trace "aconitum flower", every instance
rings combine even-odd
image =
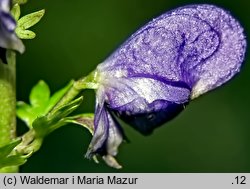
[[[15,33],[16,23],[13,17],[11,16],[10,11],[10,0],[0,0],[0,47],[6,49],[10,49],[20,51],[18,52],[23,53],[24,51],[24,46],[21,40],[17,37]]]
[[[178,115],[191,100],[220,86],[232,78],[235,74],[239,72],[243,61],[246,48],[246,42],[243,30],[238,21],[230,15],[230,13],[222,9],[212,5],[192,5],[178,8],[164,14],[150,22],[141,28],[135,33],[96,69],[97,77],[99,85],[96,94],[96,109],[94,123],[95,128],[93,137],[87,155],[100,154],[107,160],[117,155],[118,147],[123,140],[124,135],[116,117],[117,116],[134,127],[136,129],[143,134],[149,134],[157,127]]]

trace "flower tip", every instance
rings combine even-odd
[[[111,167],[118,169],[121,169],[122,167],[113,156],[109,155],[104,156],[102,157],[106,164]]]
[[[44,10],[46,9],[43,9],[37,12],[40,18],[42,18],[44,15],[46,11]]]
[[[117,161],[114,157],[115,156],[112,156],[108,154],[109,155],[106,155],[102,156],[102,158],[106,164],[110,167],[117,169],[121,169],[122,167]],[[85,155],[85,158],[89,159],[93,159],[95,163],[99,163],[99,162],[96,155],[95,156],[93,152],[90,148]]]
[[[94,151],[92,147],[90,145],[85,155],[85,158],[88,159],[92,159],[97,163],[99,163],[99,161],[98,161]]]
[[[96,164],[99,164],[99,162],[96,155],[95,154],[92,158]]]
[[[23,54],[25,51],[25,47],[23,43],[21,42],[20,42],[19,46],[16,50],[20,53]]]

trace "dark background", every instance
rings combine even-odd
[[[21,172],[250,172],[250,137],[249,110],[250,100],[249,96],[250,88],[249,84],[250,72],[249,57],[247,53],[245,64],[240,74],[227,84],[220,88],[194,101],[175,119],[156,130],[151,136],[144,137],[128,126],[123,124],[125,131],[131,142],[123,144],[118,155],[118,159],[123,166],[122,170],[117,170],[110,168],[103,163],[97,164],[84,158],[91,137],[87,130],[75,125],[68,125],[58,130],[47,137],[41,149],[29,159],[27,163],[21,167]],[[199,3],[205,3],[205,1],[159,0],[88,0],[73,0],[69,1],[53,0],[31,1],[22,7],[23,15],[40,9],[45,8],[46,14],[42,21],[32,29],[37,33],[37,38],[31,41],[25,40],[26,50],[25,55],[19,55],[17,65],[17,99],[27,101],[31,87],[41,79],[45,80],[50,86],[53,92],[64,86],[72,78],[76,79],[89,73],[125,40],[133,32],[153,18],[171,9],[188,4]],[[229,1],[216,0],[218,1],[206,1],[206,3],[212,3],[230,10],[235,17],[239,19],[245,29],[245,34],[249,36],[250,25],[249,21],[250,1],[245,0]],[[86,91],[84,102],[78,112],[94,112],[94,91]],[[19,133],[23,132],[26,128],[22,122],[18,121]]]

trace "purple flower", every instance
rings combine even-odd
[[[10,13],[10,0],[0,0],[0,47],[6,49],[11,49],[19,51],[21,53],[25,52],[24,51],[24,46],[21,40],[17,37],[15,33],[16,23]]]
[[[123,140],[124,135],[120,126],[115,117],[116,115],[132,126],[143,134],[150,134],[156,127],[173,118],[182,111],[189,101],[220,86],[232,78],[235,74],[239,72],[243,61],[246,48],[246,41],[242,28],[237,20],[231,16],[229,12],[212,5],[192,5],[179,8],[166,13],[150,22],[141,28],[135,33],[107,59],[97,67],[97,76],[99,84],[96,94],[97,98],[96,105],[96,110],[94,123],[95,127],[94,135],[89,148],[87,155],[99,154],[105,157],[114,157],[117,153],[118,147]]]

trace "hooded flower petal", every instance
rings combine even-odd
[[[228,81],[239,71],[244,58],[246,47],[246,42],[243,30],[238,21],[233,18],[230,13],[222,9],[212,5],[193,5],[179,8],[164,14],[145,25],[134,34],[107,59],[101,64],[97,68],[99,83],[99,87],[97,91],[97,107],[101,106],[105,113],[114,112],[125,121],[132,125],[143,134],[149,134],[154,128],[171,119],[184,109],[185,105],[191,100],[218,87]],[[98,113],[96,117],[94,140],[100,146],[104,146],[107,153],[110,154],[110,147],[105,143],[109,140],[111,130],[109,128],[112,121],[106,114],[105,122]],[[115,149],[120,144],[121,138],[117,139],[113,137],[113,141],[117,140]],[[93,153],[98,152],[94,148]],[[104,134],[100,134],[100,129]]]
[[[25,48],[21,40],[16,36],[15,31],[16,23],[10,13],[10,1],[8,0],[0,0],[0,47],[6,49],[11,49],[19,51],[21,53],[23,53]]]

